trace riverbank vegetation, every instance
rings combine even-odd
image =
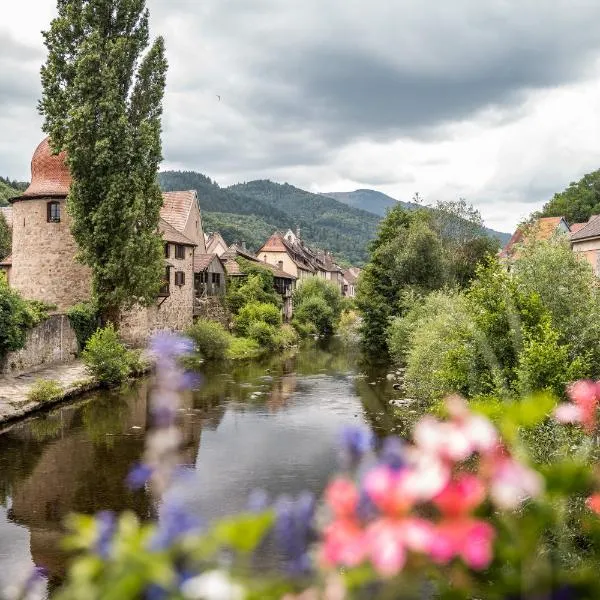
[[[301,336],[306,337],[310,336],[331,337],[338,327],[343,308],[343,299],[338,286],[330,282],[315,277],[302,282],[295,291],[293,296],[294,314],[292,323]]]

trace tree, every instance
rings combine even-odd
[[[92,268],[93,290],[104,318],[116,321],[121,310],[137,304],[150,305],[156,298],[164,272],[161,239],[158,233],[159,212],[163,199],[155,177],[161,160],[161,116],[167,66],[163,38],[156,39],[149,49],[149,13],[143,0],[58,0],[58,15],[44,34],[48,57],[41,71],[43,92],[38,109],[45,119],[43,129],[49,134],[54,152],[66,150],[73,181],[67,202],[68,210],[73,219],[72,232],[79,247],[79,259]]]
[[[11,252],[11,248],[12,236],[4,215],[0,213],[0,259],[5,258]]]
[[[600,169],[585,175],[578,182],[573,182],[562,192],[555,194],[553,198],[544,206],[539,216],[564,216],[569,223],[584,222],[588,220],[593,214],[600,214]]]

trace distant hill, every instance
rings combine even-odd
[[[419,208],[421,205],[411,202],[400,201],[378,191],[367,189],[361,189],[351,192],[333,192],[323,193],[324,196],[331,197],[352,207],[368,211],[383,217],[389,208],[397,205],[398,203],[408,210]],[[487,234],[498,239],[503,246],[510,240],[511,233],[500,232],[486,227],[485,230]]]
[[[388,209],[399,204],[404,208],[409,210],[419,207],[418,203],[399,201],[381,192],[368,189],[360,189],[352,192],[333,192],[321,194],[325,196],[331,197],[350,206],[376,214],[384,218]]]
[[[300,228],[302,237],[311,245],[332,251],[340,261],[360,266],[368,259],[367,244],[374,237],[380,217],[371,213],[353,208],[332,198],[310,193],[288,184],[278,184],[267,180],[255,181],[223,188],[204,175],[193,172],[168,171],[159,173],[159,182],[164,191],[173,191],[191,189],[197,190],[200,199],[205,231],[219,230],[228,243],[244,239],[252,250],[257,250],[274,231]]]
[[[28,185],[27,183],[21,182],[11,181],[10,179],[6,178],[0,176],[0,206],[4,206],[8,205],[8,199],[14,197],[18,196],[25,190]]]

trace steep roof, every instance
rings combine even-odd
[[[160,211],[160,216],[176,229],[180,231],[184,230],[194,203],[197,202],[197,193],[193,190],[187,191],[163,192],[163,204]]]
[[[194,256],[194,262],[193,264],[194,272],[199,273],[205,271],[215,259],[219,261],[220,260],[217,254],[213,253],[208,253],[206,254],[198,254]]]
[[[196,244],[177,230],[170,224],[162,218],[160,218],[159,223],[159,230],[163,237],[165,241],[177,244],[192,246],[196,246]]]
[[[571,234],[577,233],[578,232],[585,227],[589,223],[586,222],[582,223],[575,223],[571,225],[570,226],[570,230]]]
[[[284,237],[280,232],[275,232],[260,249],[259,252],[264,251],[282,252],[293,251],[293,247]]]
[[[205,234],[206,242],[206,247],[209,254],[214,252],[218,245],[221,244],[225,248],[227,248],[227,244],[219,232],[211,232],[207,237]]]
[[[538,219],[530,226],[524,228],[520,226],[515,232],[509,241],[499,254],[500,258],[507,258],[513,255],[516,250],[515,246],[531,239],[542,241],[550,239],[556,232],[562,220],[566,223],[565,217],[544,217]]]
[[[13,224],[13,211],[12,206],[7,206],[9,207],[0,207],[0,212],[4,217],[6,221],[9,228],[12,228]]]
[[[357,276],[349,269],[343,272],[343,276],[346,281],[350,284],[354,284],[357,280]]]
[[[585,225],[585,226],[574,233],[571,234],[570,239],[573,241],[577,241],[592,238],[600,237],[600,215],[593,215],[590,219]]]
[[[228,275],[233,276],[240,276],[244,275],[235,259],[239,256],[248,260],[258,265],[271,271],[275,277],[283,278],[292,280],[296,280],[296,277],[270,264],[260,260],[256,257],[244,251],[235,244],[232,244],[228,249],[221,257]]]

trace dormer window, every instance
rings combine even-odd
[[[60,223],[61,219],[60,214],[60,203],[56,201],[52,201],[47,203],[47,222],[52,223]]]

